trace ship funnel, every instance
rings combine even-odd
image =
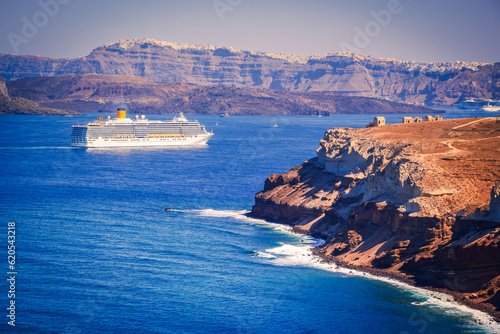
[[[126,109],[122,108],[118,108],[117,111],[117,118],[120,119],[125,119],[126,117]]]

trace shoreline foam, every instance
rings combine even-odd
[[[270,227],[281,233],[296,236],[301,239],[298,245],[284,243],[277,247],[267,249],[263,251],[255,251],[255,255],[267,260],[274,265],[291,266],[302,266],[336,273],[347,276],[364,278],[383,282],[397,289],[411,293],[417,299],[426,298],[417,304],[412,304],[439,310],[440,313],[465,315],[471,318],[470,323],[481,327],[492,333],[500,333],[500,324],[487,312],[475,309],[455,299],[453,295],[447,293],[435,291],[426,288],[414,286],[409,282],[405,282],[400,279],[387,277],[366,272],[362,270],[343,267],[328,261],[313,252],[315,248],[323,244],[324,240],[314,238],[308,235],[295,232],[291,226],[283,224],[270,222],[265,220],[247,216],[250,211],[242,210],[220,210],[206,209],[204,210],[178,210],[182,212],[193,213],[201,216],[231,218],[246,221],[253,225]]]

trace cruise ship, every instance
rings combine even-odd
[[[499,109],[495,110],[494,106],[495,107],[499,107],[500,105],[500,101],[491,99],[485,100],[468,99],[455,103],[454,105],[458,107],[460,109],[471,109],[475,110],[492,111],[498,111]],[[494,107],[492,108],[487,108],[489,107]]]
[[[145,116],[136,116],[135,119],[127,118],[125,109],[118,109],[117,114],[117,118],[112,119],[109,117],[106,119],[102,116],[97,120],[86,125],[74,125],[72,130],[71,139],[71,147],[78,147],[92,148],[103,147],[135,147],[158,146],[175,146],[198,145],[206,144],[213,134],[206,131],[204,126],[197,121],[190,121],[186,119],[182,113],[177,117],[170,121],[158,121],[145,119]]]

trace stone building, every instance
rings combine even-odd
[[[376,117],[375,117],[373,122],[367,124],[367,127],[384,126],[385,124],[385,117],[382,117],[378,116]]]
[[[424,120],[425,122],[440,121],[443,119],[441,115],[440,117],[439,115],[434,117],[430,116],[425,116]]]

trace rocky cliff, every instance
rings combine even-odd
[[[9,93],[13,96],[34,100],[44,106],[83,112],[114,111],[125,104],[131,113],[178,113],[215,114],[224,113],[246,115],[326,115],[337,113],[429,113],[433,111],[420,106],[410,105],[379,99],[346,96],[330,92],[292,92],[258,89],[226,87],[222,86],[200,86],[192,84],[174,83],[158,83],[143,77],[118,75],[80,74],[78,75],[69,74],[53,77],[27,78],[8,82]]]
[[[447,63],[423,63],[373,58],[347,53],[306,56],[245,51],[227,47],[204,46],[163,42],[150,39],[135,39],[109,43],[95,49],[87,56],[70,59],[54,59],[38,56],[0,55],[0,76],[4,76],[8,81],[21,78],[67,74],[95,73],[99,74],[141,76],[157,82],[181,82],[202,85],[261,88],[290,91],[333,91],[351,95],[382,98],[406,103],[449,104],[468,98],[486,99],[491,98],[500,98],[500,63],[492,64],[463,62]]]
[[[8,91],[4,78],[0,78],[0,114],[9,114],[44,115],[80,115],[80,113],[73,111],[64,110],[55,108],[49,108],[40,106],[39,104],[33,101],[24,98],[16,97],[11,98]]]
[[[296,231],[325,239],[326,243],[315,251],[324,258],[344,265],[411,280],[417,284],[459,293],[458,300],[483,308],[500,317],[500,158],[500,125],[493,117],[392,125],[361,129],[338,128],[327,131],[314,158],[282,175],[274,174],[265,181],[264,190],[256,195],[252,215],[293,225]]]

